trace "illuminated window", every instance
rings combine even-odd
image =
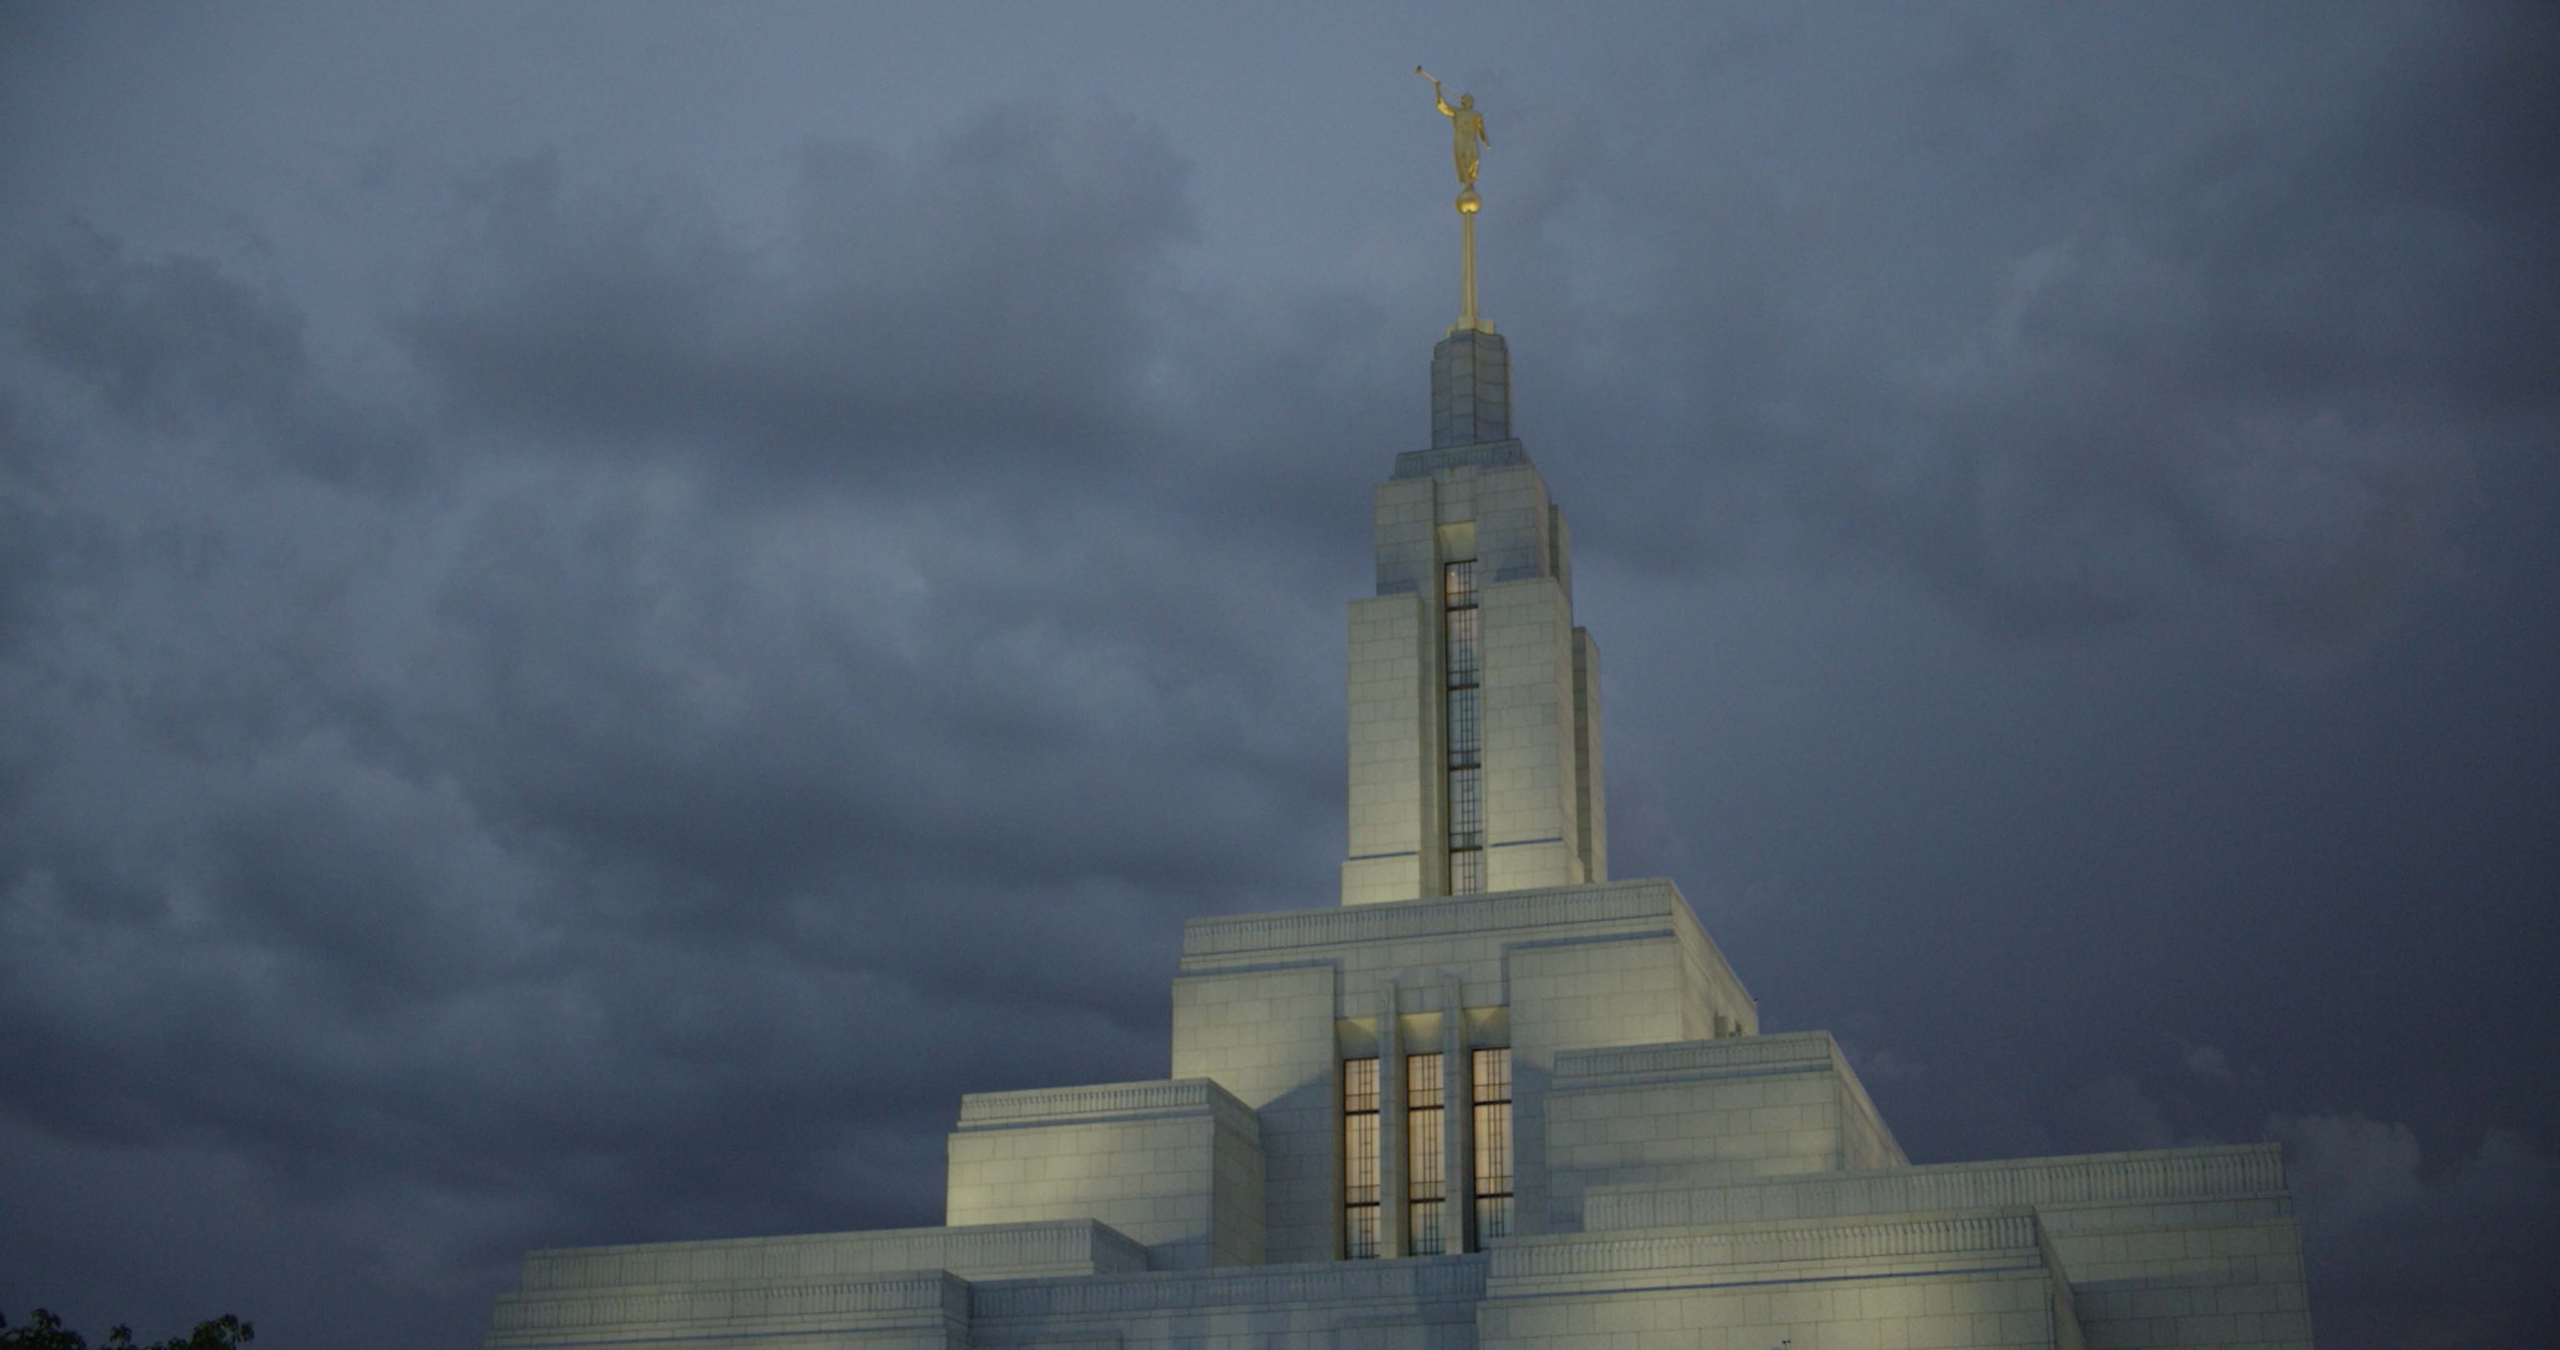
[[[1479,893],[1485,888],[1480,770],[1481,761],[1479,613],[1473,560],[1444,564],[1445,716],[1447,759],[1449,893],[1456,895]]]
[[[1408,1255],[1439,1255],[1449,1250],[1444,1223],[1446,1194],[1442,1149],[1444,1112],[1441,1079],[1442,1056],[1435,1053],[1407,1057],[1407,1123]]]
[[[1372,1058],[1346,1061],[1343,1066],[1345,1255],[1353,1259],[1378,1256],[1379,1186],[1379,1060]]]
[[[1466,895],[1482,893],[1485,889],[1484,856],[1481,849],[1453,849],[1451,857],[1451,894]]]
[[[1451,687],[1473,687],[1480,682],[1479,610],[1473,607],[1473,589],[1467,591],[1469,607],[1447,609],[1446,614],[1447,636],[1447,684]]]
[[[1482,846],[1482,818],[1479,770],[1471,768],[1452,772],[1450,776],[1450,800],[1449,833],[1453,849],[1480,850]]]
[[[1446,692],[1448,763],[1452,769],[1478,767],[1480,750],[1478,721],[1479,689],[1472,687],[1451,689]]]
[[[1477,603],[1474,559],[1449,562],[1444,567],[1445,593],[1444,604],[1450,608],[1473,608]]]
[[[1474,1209],[1478,1241],[1509,1236],[1513,1230],[1513,1165],[1511,1143],[1511,1051],[1507,1048],[1475,1050],[1472,1055],[1474,1112]]]
[[[1478,894],[1485,889],[1483,808],[1480,767],[1472,766],[1452,768],[1448,773],[1447,838],[1449,853],[1449,890],[1452,895]],[[1474,690],[1452,692],[1473,695]],[[1471,749],[1466,758],[1475,758]]]

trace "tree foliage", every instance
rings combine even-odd
[[[254,1325],[228,1313],[217,1319],[201,1322],[184,1339],[174,1338],[143,1345],[136,1342],[129,1327],[118,1325],[111,1328],[98,1350],[230,1350],[254,1340]],[[24,1327],[10,1327],[5,1315],[0,1315],[0,1350],[90,1350],[89,1343],[80,1333],[65,1328],[60,1318],[45,1309],[37,1307]]]

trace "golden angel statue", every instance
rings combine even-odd
[[[1482,114],[1474,108],[1472,93],[1462,93],[1455,107],[1447,101],[1442,83],[1417,66],[1415,72],[1434,83],[1436,109],[1452,121],[1454,162],[1457,176],[1462,187],[1472,188],[1478,178],[1479,146],[1491,144],[1484,131]]]

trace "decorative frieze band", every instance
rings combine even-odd
[[[1451,936],[1512,929],[1662,918],[1676,911],[1685,915],[1687,907],[1667,880],[1647,879],[1607,885],[1504,893],[1187,920],[1184,929],[1184,959],[1266,952],[1290,948],[1347,945],[1402,938]]]
[[[1710,1225],[1770,1217],[1764,1211],[1779,1204],[1803,1216],[1838,1216],[1983,1207],[2188,1201],[2283,1193],[2281,1153],[2274,1143],[2131,1153],[1927,1166],[1735,1184],[1691,1191],[1596,1190],[1585,1195],[1583,1216],[1586,1232]]]
[[[1157,1272],[1141,1275],[1057,1281],[983,1282],[971,1288],[972,1324],[1072,1316],[1111,1315],[1154,1311],[1308,1304],[1474,1302],[1484,1297],[1486,1265],[1481,1255],[1320,1263],[1237,1271]]]
[[[969,1094],[963,1096],[957,1127],[961,1130],[1086,1123],[1112,1119],[1196,1114],[1212,1114],[1221,1125],[1259,1142],[1259,1125],[1252,1109],[1207,1077]]]
[[[1521,441],[1512,439],[1397,453],[1391,478],[1395,480],[1427,478],[1435,471],[1462,467],[1499,467],[1531,463]]]
[[[1836,1064],[1837,1049],[1829,1032],[1817,1030],[1769,1035],[1563,1051],[1556,1056],[1552,1092],[1607,1087],[1648,1080],[1710,1077],[1726,1073],[1793,1067],[1826,1068]]]
[[[732,1283],[836,1279],[889,1272],[948,1269],[968,1277],[1029,1275],[1081,1271],[1112,1273],[1146,1269],[1145,1248],[1111,1227],[1088,1218],[1042,1222],[545,1250],[530,1253],[523,1262],[520,1287],[528,1293],[604,1290],[618,1286]]]
[[[669,1327],[775,1319],[823,1319],[836,1326],[933,1323],[964,1320],[968,1314],[969,1283],[942,1271],[904,1273],[865,1280],[660,1289],[634,1288],[590,1295],[501,1294],[492,1313],[491,1338],[633,1326]]]
[[[1739,1226],[1692,1232],[1655,1232],[1619,1237],[1586,1234],[1527,1240],[1494,1248],[1490,1278],[1497,1298],[1505,1281],[1632,1274],[1711,1267],[1965,1257],[2012,1257],[2025,1264],[2041,1261],[2038,1225],[2033,1211],[2023,1208],[1941,1213],[1880,1220],[1856,1219]]]

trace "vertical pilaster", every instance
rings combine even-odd
[[[1472,1153],[1472,1072],[1469,1058],[1462,981],[1453,973],[1442,976],[1440,989],[1443,1123],[1442,1127],[1443,1225],[1446,1252],[1454,1253],[1471,1250],[1473,1190]]]
[[[1379,1011],[1379,1256],[1385,1259],[1408,1254],[1405,1140],[1407,1127],[1404,1055],[1399,1014],[1399,990],[1394,980],[1387,981],[1380,992]]]
[[[1587,884],[1597,884],[1608,880],[1599,685],[1599,654],[1586,628],[1572,628],[1573,654],[1573,725],[1575,752],[1576,823],[1579,852]]]
[[[1346,905],[1401,900],[1427,895],[1438,857],[1427,850],[1438,832],[1439,800],[1434,761],[1438,737],[1436,616],[1427,593],[1416,591],[1356,600],[1350,606],[1348,741],[1348,853],[1341,872],[1341,899]]]
[[[1574,771],[1572,662],[1569,614],[1559,588],[1547,577],[1530,577],[1482,588],[1485,658],[1483,708],[1488,889],[1506,890],[1581,884]]]

